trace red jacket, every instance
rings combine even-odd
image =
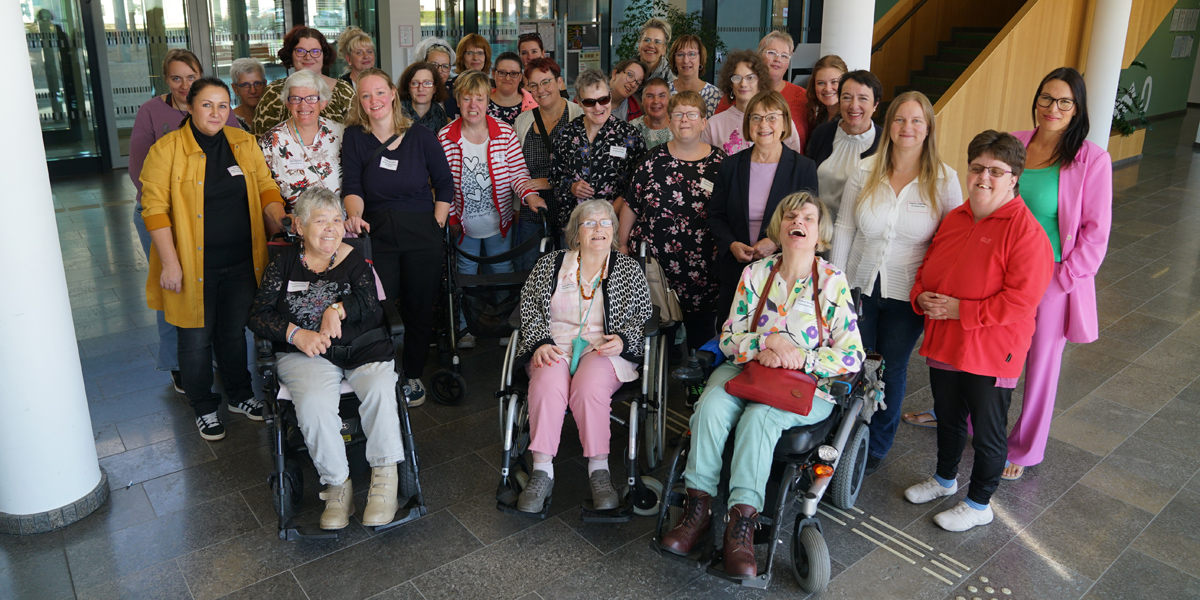
[[[1045,232],[1019,196],[999,207],[992,215],[976,223],[969,201],[953,210],[944,218],[930,245],[910,295],[913,308],[919,314],[924,314],[916,299],[923,292],[930,291],[960,299],[960,320],[926,320],[920,355],[949,364],[967,373],[1002,378],[1016,378],[1020,376],[1035,328],[1036,310],[1052,276],[1054,260],[1051,246]]]
[[[487,152],[493,203],[500,216],[501,234],[506,237],[513,218],[513,198],[517,186],[528,180],[530,176],[519,141],[513,129],[508,124],[487,116],[488,133]],[[449,224],[460,224],[465,202],[461,183],[462,169],[462,120],[460,116],[438,132],[438,138],[446,154],[455,185],[455,194],[449,217]],[[528,190],[521,195],[522,204],[527,196],[537,194],[537,190]],[[468,234],[464,229],[462,236]]]

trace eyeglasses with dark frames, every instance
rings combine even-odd
[[[1038,96],[1037,101],[1038,106],[1045,108],[1048,108],[1056,103],[1060,111],[1067,112],[1071,111],[1075,105],[1075,100],[1071,98],[1055,98],[1047,94],[1042,94]]]

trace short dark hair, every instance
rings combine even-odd
[[[205,89],[209,87],[219,87],[224,90],[229,97],[232,98],[229,88],[225,82],[219,78],[212,76],[205,76],[197,79],[193,82],[186,97],[186,103],[190,107],[198,94]],[[180,123],[180,128],[183,128],[191,118],[190,111]]]
[[[612,73],[622,72],[626,70],[631,66],[635,64],[643,71],[643,80],[650,72],[650,71],[645,64],[641,63],[640,60],[631,58],[618,62],[613,68]]]
[[[759,92],[771,90],[769,69],[759,54],[750,50],[737,50],[727,55],[723,64],[718,80],[718,85],[723,95],[732,101],[733,89],[731,78],[735,73],[737,66],[742,63],[747,63],[759,79]]]
[[[315,39],[320,43],[324,69],[333,65],[337,58],[334,48],[319,30],[303,25],[295,25],[284,37],[283,44],[276,54],[282,65],[289,69],[293,68],[293,53],[301,39]]]
[[[401,100],[412,101],[410,89],[411,82],[419,70],[428,70],[432,75],[434,84],[432,101],[439,102],[446,100],[448,93],[440,74],[437,64],[425,61],[420,61],[410,64],[402,73],[397,88],[397,92]]]
[[[527,32],[529,33],[520,34],[518,38],[518,50],[521,44],[532,41],[538,44],[540,50],[545,51],[544,44],[540,34],[536,32]]]
[[[554,60],[548,57],[540,57],[530,61],[524,68],[525,77],[528,79],[534,71],[546,71],[551,73],[556,78],[561,77],[561,68]]]
[[[1037,100],[1046,84],[1053,80],[1061,80],[1070,87],[1075,103],[1075,113],[1059,140],[1050,160],[1064,169],[1070,167],[1087,137],[1090,130],[1090,124],[1087,106],[1087,95],[1085,81],[1076,69],[1069,67],[1056,68],[1045,76],[1039,85],[1031,106],[1031,113],[1036,127],[1037,117]]]
[[[968,164],[983,154],[987,154],[1011,167],[1013,178],[1019,178],[1023,172],[1026,159],[1026,150],[1024,144],[1011,134],[988,129],[975,136],[968,145]]]
[[[521,58],[517,53],[511,51],[507,51],[498,55],[492,65],[493,69],[497,67],[500,62],[506,60],[516,62],[519,68],[523,64]]]
[[[875,105],[879,105],[883,92],[883,88],[881,83],[877,76],[866,70],[856,70],[847,72],[843,74],[839,81],[839,98],[845,84],[849,81],[853,81],[861,85],[869,87],[872,91]]]

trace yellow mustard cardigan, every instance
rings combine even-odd
[[[150,270],[146,285],[147,304],[152,309],[164,311],[167,322],[179,327],[194,328],[204,326],[203,272],[204,206],[203,182],[207,160],[188,126],[165,135],[150,148],[141,173],[143,210],[141,214],[149,231],[171,226],[183,274],[181,292],[177,294],[164,290],[160,285],[162,265],[156,248],[152,247],[149,258]],[[266,163],[256,139],[250,134],[238,128],[226,126],[222,129],[245,178],[251,223],[253,260],[256,277],[260,280],[268,263],[267,236],[264,224],[264,208],[272,202],[283,202],[279,189]]]

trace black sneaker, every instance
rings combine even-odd
[[[883,458],[868,455],[865,467],[864,475],[869,475],[875,472],[880,468]]]
[[[243,414],[252,420],[259,421],[263,421],[263,403],[256,398],[252,397],[235,404],[231,404],[227,407],[230,412]]]
[[[426,393],[419,378],[409,378],[408,382],[410,389],[410,394],[407,400],[407,405],[413,408],[418,407],[424,404]]]
[[[211,441],[216,441],[224,439],[225,435],[225,429],[219,418],[218,413],[214,412],[206,415],[196,417],[196,423],[201,437],[206,440]]]
[[[171,370],[170,373],[173,386],[175,391],[179,394],[186,394],[182,386],[182,381],[181,374],[179,370]]]

